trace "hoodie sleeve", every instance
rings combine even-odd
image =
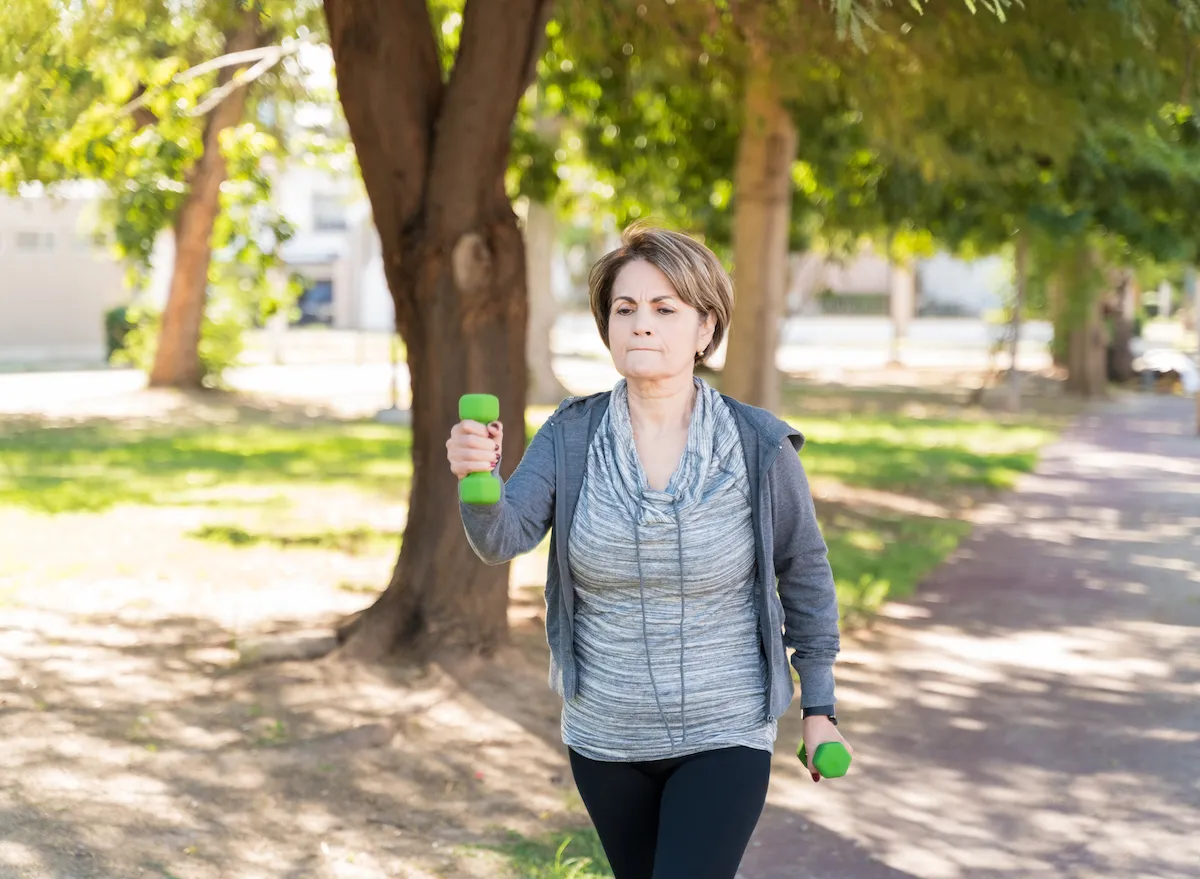
[[[833,664],[840,649],[839,612],[834,580],[827,556],[827,546],[819,529],[810,488],[802,463],[791,445],[786,443],[772,468],[770,481],[773,518],[774,563],[784,615],[784,646],[793,650],[791,661],[800,678],[802,708],[835,704]]]
[[[526,449],[518,466],[508,480],[502,482],[501,498],[496,504],[486,505],[459,503],[461,517],[469,544],[482,561],[491,565],[502,564],[538,546],[550,528],[555,505],[555,454],[552,433],[553,416],[539,429]],[[499,478],[499,463],[493,473]]]

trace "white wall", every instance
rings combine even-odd
[[[42,196],[23,198],[0,197],[0,361],[27,363],[60,361],[102,363],[105,353],[103,313],[125,299],[122,267],[105,251],[91,243],[95,222],[89,198],[52,199]],[[33,253],[21,248],[18,238],[31,232],[42,235],[43,248]]]
[[[923,305],[940,304],[954,305],[971,314],[979,315],[1002,306],[1004,293],[1009,282],[1009,263],[1001,257],[993,256],[968,262],[943,253],[920,262],[918,269],[920,288],[920,300]]]

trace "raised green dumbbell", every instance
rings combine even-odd
[[[813,764],[822,777],[829,778],[843,777],[848,771],[851,761],[850,753],[841,742],[826,742],[819,745],[816,749],[813,760]],[[797,751],[797,755],[802,763],[808,768],[808,762],[804,742],[801,741]]]
[[[459,481],[459,497],[464,503],[490,505],[500,501],[502,487],[499,479],[489,472],[475,472],[468,475]],[[459,398],[459,420],[472,420],[486,425],[499,419],[499,402],[496,396],[488,394],[466,394]]]

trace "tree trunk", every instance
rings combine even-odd
[[[1069,330],[1067,319],[1067,296],[1063,279],[1060,274],[1054,273],[1047,280],[1047,297],[1053,331],[1051,349],[1053,365],[1064,370],[1067,366],[1068,360],[1067,354]]]
[[[1069,301],[1067,308],[1067,365],[1068,373],[1066,387],[1069,392],[1088,398],[1104,396],[1107,390],[1106,343],[1103,315],[1103,299],[1094,285],[1099,281],[1093,277],[1095,254],[1087,248],[1070,257],[1072,261],[1073,282],[1065,292]]]
[[[555,240],[555,221],[553,211],[547,205],[530,201],[525,232],[526,259],[528,272],[529,320],[527,339],[527,364],[530,375],[529,403],[539,405],[557,405],[568,393],[554,373],[550,337],[558,313],[552,286],[552,263]]]
[[[722,390],[743,402],[774,410],[780,402],[780,380],[775,363],[785,294],[792,187],[791,171],[797,152],[797,132],[780,96],[778,83],[772,74],[769,52],[753,38],[749,40],[750,61],[745,92],[745,118],[739,141],[735,173],[735,211],[733,237],[736,304],[721,383]]]
[[[1107,375],[1110,380],[1124,383],[1132,380],[1134,376],[1132,348],[1134,308],[1134,280],[1132,271],[1122,271],[1116,281],[1116,288],[1111,315],[1112,337],[1108,347]]]
[[[1018,232],[1015,244],[1014,261],[1014,299],[1009,332],[1008,408],[1014,412],[1019,410],[1021,399],[1021,379],[1018,362],[1023,313],[1027,299],[1028,277],[1028,232],[1023,229]]]
[[[220,149],[220,133],[241,121],[246,99],[246,86],[235,89],[210,112],[205,121],[201,156],[188,174],[187,193],[174,222],[175,254],[168,294],[149,383],[153,387],[199,388],[204,376],[199,357],[199,345],[206,301],[208,276],[212,253],[212,233],[219,210],[219,192],[227,174],[226,163]],[[244,51],[260,46],[264,37],[257,11],[249,11],[244,14],[238,30],[227,37],[222,54]],[[231,66],[222,69],[217,78],[218,87],[227,84],[239,68]]]
[[[891,259],[889,269],[889,310],[892,323],[892,334],[889,359],[889,364],[897,366],[901,365],[901,351],[902,343],[907,334],[907,330],[915,312],[915,276],[912,267],[906,263]]]
[[[1189,296],[1191,304],[1192,331],[1196,337],[1197,351],[1196,361],[1200,366],[1200,280],[1197,275],[1197,270],[1195,266],[1188,266],[1185,270],[1185,291]],[[1200,436],[1200,389],[1196,390],[1195,397],[1196,423],[1196,433]]]
[[[342,648],[342,655],[373,662],[398,652],[424,659],[443,651],[489,653],[507,637],[508,565],[488,566],[475,557],[463,536],[455,481],[445,460],[445,438],[458,417],[457,400],[465,392],[497,394],[505,427],[504,469],[510,473],[523,452],[526,387],[525,339],[527,308],[523,241],[504,186],[511,126],[520,97],[534,73],[549,12],[547,0],[467,1],[454,71],[444,83],[426,0],[324,0],[341,98],[381,240],[386,274],[396,309],[397,327],[407,344],[412,389],[413,485],[402,549],[387,590],[359,617]]]

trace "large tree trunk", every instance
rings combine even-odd
[[[396,652],[427,658],[443,651],[488,653],[507,636],[508,565],[489,567],[476,558],[465,540],[459,515],[456,484],[445,460],[445,439],[457,416],[457,398],[468,391],[497,394],[505,427],[504,469],[510,473],[523,452],[526,391],[525,338],[527,311],[523,241],[504,187],[511,125],[520,97],[534,72],[549,11],[548,0],[470,1],[465,6],[459,51],[451,77],[444,83],[426,0],[325,0],[341,98],[381,239],[386,274],[396,308],[397,326],[407,345],[412,388],[413,442],[413,485],[402,549],[388,588],[349,631],[341,653],[357,659],[378,660]]]
[[[220,149],[220,133],[241,121],[246,99],[246,87],[235,89],[209,113],[205,121],[201,156],[188,175],[186,196],[174,222],[175,254],[168,294],[149,382],[154,387],[196,388],[201,386],[203,371],[199,357],[199,345],[206,301],[208,274],[212,253],[212,233],[219,210],[219,192],[227,174],[226,163]],[[247,11],[238,30],[226,38],[223,55],[261,46],[264,35],[257,11]],[[217,78],[218,87],[229,83],[239,67],[223,67]]]
[[[779,332],[784,310],[792,187],[791,169],[797,153],[797,135],[792,121],[782,102],[778,82],[772,73],[768,49],[752,37],[748,38],[750,58],[745,91],[745,118],[739,141],[735,172],[734,267],[737,301],[721,383],[722,390],[743,402],[775,410],[780,402],[780,381],[776,365]]]
[[[527,364],[529,371],[529,402],[538,405],[556,405],[568,394],[554,372],[550,338],[558,312],[552,288],[552,266],[555,238],[555,221],[552,209],[543,204],[530,201],[525,232],[526,257],[528,276],[529,319],[527,339]]]

